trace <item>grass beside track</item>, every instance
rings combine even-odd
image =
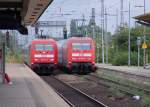
[[[6,57],[6,63],[23,63],[23,60],[21,52],[7,52]]]
[[[132,94],[137,95],[141,97],[141,101],[140,99],[141,104],[145,107],[150,107],[150,95],[148,95],[143,91],[145,90],[138,90],[135,88],[133,89],[132,87],[138,87],[143,89],[150,90],[150,86],[148,85],[143,84],[139,84],[135,82],[130,80],[126,80],[117,76],[108,74],[101,73],[97,73],[99,74],[95,74],[101,78],[112,81],[117,82],[121,84],[124,84],[130,86],[128,87],[123,87],[118,85],[118,86],[114,84],[111,84],[111,86],[110,91],[114,94],[119,96],[123,96],[119,90],[120,88],[124,88],[123,89],[128,91],[129,92],[134,93]]]

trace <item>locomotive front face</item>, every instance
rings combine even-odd
[[[94,42],[91,38],[83,37],[74,37],[70,38],[66,40],[61,41],[58,43],[59,51],[59,63],[60,67],[62,67],[65,71],[72,72],[77,72],[81,71],[90,72],[94,71],[95,63],[95,46]]]
[[[83,40],[79,40],[81,41],[73,41],[70,46],[71,48],[70,54],[71,58],[70,59],[70,63],[68,63],[67,68],[71,70],[73,71],[71,72],[86,72],[86,73],[88,72],[95,71],[95,50],[94,43],[91,41]]]
[[[34,62],[37,63],[54,63],[54,56],[55,58],[54,54],[55,56],[54,50],[54,46],[49,44],[35,44],[34,49],[35,49],[34,58]]]
[[[72,62],[91,62],[93,59],[93,54],[94,56],[93,52],[93,48],[91,43],[72,43]]]

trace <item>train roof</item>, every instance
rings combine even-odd
[[[73,41],[76,40],[74,41],[81,40],[88,40],[93,41],[93,39],[88,37],[70,37],[70,38],[57,41],[57,43],[63,43],[67,41]]]
[[[72,37],[67,40],[92,40],[92,38],[88,37]]]
[[[72,37],[68,39],[67,42],[93,42],[93,39],[88,37]]]
[[[58,47],[62,47],[66,42],[75,42],[73,41],[77,42],[78,41],[79,42],[84,41],[88,41],[93,42],[93,39],[88,37],[70,37],[70,38],[58,41],[57,42]]]
[[[90,40],[90,41],[94,39],[87,37],[70,37],[70,38],[57,41],[57,43],[61,43],[59,44],[64,43],[67,41],[69,41],[72,40],[70,41],[75,40]]]
[[[44,42],[48,42],[55,43],[57,42],[53,39],[36,39],[32,41],[31,44],[42,42],[43,43]]]

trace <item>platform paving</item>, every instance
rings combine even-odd
[[[120,71],[125,72],[137,75],[145,76],[146,77],[150,77],[150,69],[144,69],[143,67],[131,66],[130,67],[126,66],[113,66],[110,64],[96,64],[98,68],[105,68],[106,69]]]
[[[9,76],[10,76],[13,83],[12,85],[6,84],[0,84],[0,107],[69,107],[69,105],[57,94],[56,94],[54,90],[38,76],[33,72],[26,66],[22,64],[6,64],[6,70]]]

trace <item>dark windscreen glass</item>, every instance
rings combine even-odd
[[[89,43],[74,43],[72,44],[73,50],[90,50],[91,48],[91,44]]]
[[[39,45],[35,45],[36,50],[39,51],[52,51],[53,49],[52,45],[42,44],[37,44]]]

